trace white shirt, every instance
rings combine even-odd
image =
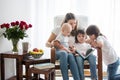
[[[69,42],[68,44],[69,38],[68,36],[64,36],[64,35],[60,33],[56,38],[56,40],[60,41],[61,44],[67,48],[69,48]]]
[[[60,34],[61,27],[57,27],[53,29],[52,32],[53,33],[57,36]],[[69,46],[72,46],[73,45],[75,41],[75,37],[73,36],[69,36],[69,41],[68,42]]]
[[[85,43],[75,43],[74,45],[77,51],[81,53],[78,54],[83,53],[81,54],[86,55],[87,50],[90,49],[91,49],[91,48],[90,44],[83,42]]]
[[[108,65],[113,63],[117,61],[118,59],[118,57],[115,51],[108,41],[104,36],[98,36],[96,40],[97,41],[102,43],[103,44],[102,49],[102,57],[105,64]]]
[[[61,29],[61,27],[56,27],[52,30],[52,34],[53,32],[57,37],[60,33]],[[73,46],[73,45],[75,42],[75,36],[69,36],[69,46]],[[78,29],[81,29],[79,26]]]

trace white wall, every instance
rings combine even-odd
[[[30,4],[31,4],[30,0],[9,0],[11,1],[5,0],[0,0],[0,24],[8,22],[10,22],[18,20],[23,20],[29,23],[32,21],[30,21],[31,19],[31,14],[30,14],[31,12],[30,7],[31,9]],[[16,60],[6,59],[5,60],[5,70],[6,68],[5,75],[6,73],[5,77],[7,78],[13,75],[14,75],[15,69],[14,71],[15,67],[14,65],[15,61]],[[0,52],[3,52],[11,50],[12,48],[11,42],[6,39],[2,36],[0,38]]]

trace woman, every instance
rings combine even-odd
[[[60,67],[63,78],[63,80],[69,80],[68,73],[68,64],[69,64],[71,72],[73,76],[74,80],[80,80],[78,69],[75,59],[72,53],[68,53],[64,50],[56,50],[56,59],[58,60],[59,58],[60,62]],[[71,44],[71,46],[74,41],[75,31],[76,33],[77,27],[77,21],[73,13],[67,13],[64,20],[62,24],[64,23],[68,23],[72,26],[72,30],[70,34],[69,40]],[[54,41],[60,32],[61,28],[62,27],[58,27],[54,29],[51,34],[46,44],[47,47],[52,47],[53,45],[52,46],[52,41]]]

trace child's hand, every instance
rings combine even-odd
[[[86,39],[85,42],[91,44],[92,40],[90,39]]]
[[[72,53],[75,53],[76,49],[74,46],[70,46],[69,48]]]
[[[62,50],[64,50],[68,52],[69,53],[71,53],[71,51],[63,46],[61,49]]]
[[[89,43],[92,47],[96,48],[97,46],[97,42],[94,40],[88,39],[87,38],[86,43]]]
[[[92,41],[91,44],[92,47],[96,48],[97,46],[97,42],[96,41]]]

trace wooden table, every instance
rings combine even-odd
[[[23,72],[22,68],[23,54],[15,53],[11,52],[13,51],[7,51],[9,52],[0,53],[1,57],[1,80],[5,80],[5,61],[4,60],[5,58],[9,58],[16,59],[16,72],[17,80],[22,80],[22,70]]]
[[[23,61],[24,66],[25,64],[25,69],[26,73],[25,71],[26,76],[25,74],[26,80],[28,80],[28,76],[29,78],[28,74],[28,70],[30,67],[30,65],[43,63],[48,62],[50,62],[50,59],[40,57],[42,58],[38,59],[33,59],[25,58]]]
[[[29,57],[29,55],[25,53],[14,53],[11,51],[8,52],[0,53],[1,59],[1,80],[5,80],[5,63],[4,59],[7,58],[17,59],[16,60],[16,80],[23,80],[23,65],[25,65],[25,73],[26,75],[25,76],[26,80],[28,80],[28,70],[30,67],[30,65],[42,63],[46,62],[50,62],[50,59],[42,58],[42,57],[39,59],[29,59],[28,55]]]

